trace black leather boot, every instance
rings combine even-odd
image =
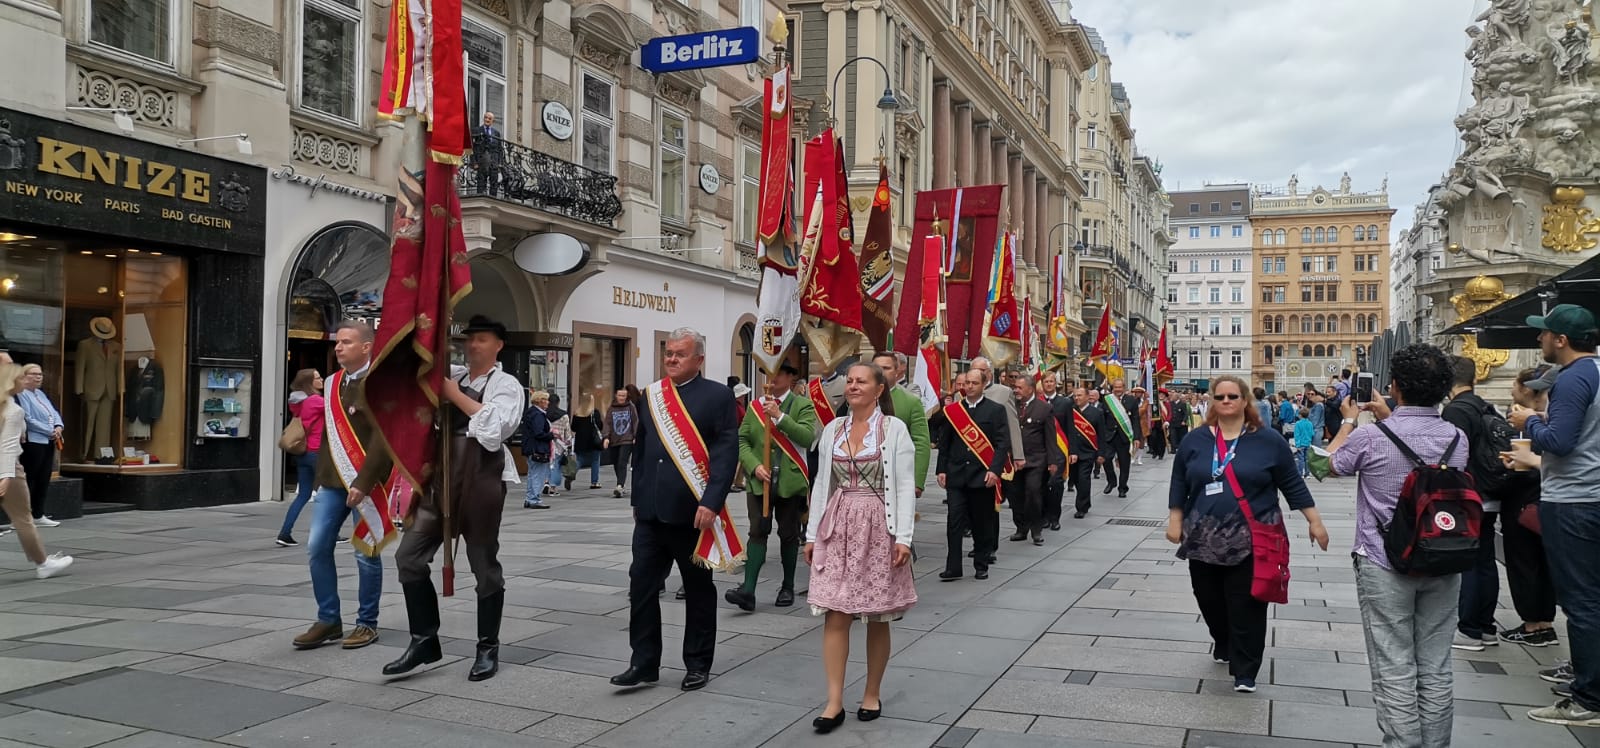
[[[504,590],[482,597],[478,601],[478,637],[475,659],[468,677],[469,681],[479,681],[494,677],[498,668],[498,638],[504,603]]]
[[[442,659],[442,650],[438,635],[440,616],[437,597],[431,579],[402,585],[411,635],[410,643],[400,657],[382,668],[383,675],[398,675],[407,673],[422,665],[438,662]]]

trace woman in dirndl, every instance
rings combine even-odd
[[[914,447],[905,424],[893,416],[889,383],[879,368],[859,363],[848,370],[846,389],[848,412],[825,427],[819,439],[819,461],[812,493],[804,554],[810,570],[808,599],[814,615],[824,615],[823,655],[828,687],[827,704],[812,725],[820,734],[832,731],[844,722],[843,692],[852,624],[858,618],[867,624],[867,679],[857,719],[868,722],[881,716],[880,688],[890,654],[890,622],[899,619],[917,600],[910,564],[915,515]]]

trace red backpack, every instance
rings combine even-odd
[[[1460,439],[1459,434],[1453,438],[1436,465],[1427,463],[1380,421],[1377,426],[1414,465],[1402,486],[1391,522],[1386,526],[1380,525],[1387,557],[1394,571],[1415,576],[1443,576],[1467,571],[1477,564],[1483,506],[1471,475],[1447,464]]]

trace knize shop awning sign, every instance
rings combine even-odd
[[[676,71],[752,63],[760,58],[760,42],[758,30],[752,27],[743,27],[656,38],[642,46],[640,66],[646,70],[657,74]]]

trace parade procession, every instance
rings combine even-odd
[[[740,748],[830,744],[933,748],[1578,748],[1600,744],[1600,229],[1600,37],[1592,0],[1363,1],[873,0],[0,0],[0,167],[0,746],[515,746]]]

